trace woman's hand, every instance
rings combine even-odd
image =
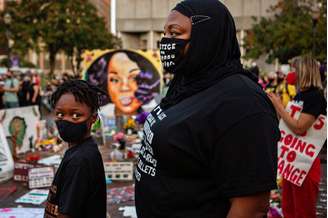
[[[301,135],[306,131],[312,126],[316,119],[313,115],[304,113],[301,113],[301,114],[298,120],[297,120],[293,118],[286,112],[284,107],[280,99],[276,94],[272,93],[267,93],[268,96],[272,102],[279,116],[284,120],[287,125],[295,134],[300,135]]]
[[[267,95],[270,99],[277,112],[279,113],[279,111],[284,110],[284,107],[281,101],[280,97],[273,93],[267,93]]]

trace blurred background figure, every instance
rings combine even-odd
[[[162,95],[161,93],[162,97],[166,97],[165,96],[169,88],[169,86],[171,82],[172,78],[173,80],[173,75],[167,72],[164,72],[163,77],[163,84]]]
[[[19,103],[17,94],[19,90],[19,82],[11,71],[8,71],[6,77],[4,84],[4,89],[3,87],[4,92],[3,99],[5,108],[12,108],[19,107]]]
[[[277,84],[277,74],[273,72],[270,72],[268,75],[268,79],[267,84],[265,88],[266,93],[267,92],[274,93],[276,92]]]
[[[283,104],[285,108],[290,100],[291,101],[296,95],[296,89],[295,85],[296,81],[296,76],[295,72],[290,72],[286,77],[282,72],[278,71],[277,76],[277,87],[275,93],[281,98],[282,104]],[[287,81],[287,76],[289,76],[290,85]],[[291,81],[293,80],[293,77],[295,81]]]
[[[40,77],[37,73],[33,73],[35,74],[32,74],[32,83],[30,84],[29,91],[30,98],[29,105],[36,105],[40,106],[41,101],[41,97],[40,93],[41,89],[41,81]]]
[[[30,94],[31,82],[31,76],[28,74],[24,75],[21,75],[20,78],[20,85],[18,93],[17,92],[19,102],[19,106],[21,107],[28,106],[31,98]]]
[[[259,77],[260,72],[259,67],[258,67],[256,62],[253,62],[252,65],[252,67],[248,70],[255,75],[257,77]]]
[[[0,110],[4,109],[3,94],[4,96],[4,89],[5,81],[4,83],[5,77],[5,75],[0,75]]]

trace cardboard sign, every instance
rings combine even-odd
[[[37,127],[40,120],[40,114],[38,106],[30,106],[28,107],[22,107],[3,110],[0,111],[0,119],[2,124],[5,128],[4,129],[5,134],[12,149],[12,154],[21,154],[27,152],[33,148],[37,138]]]
[[[34,189],[24,195],[15,201],[15,203],[25,203],[39,205],[43,203],[47,198],[48,196],[49,190],[43,189]]]
[[[28,180],[28,170],[31,168],[33,168],[37,166],[34,164],[23,162],[15,162],[14,169],[14,180],[16,181],[27,182]]]
[[[285,179],[298,186],[301,186],[307,175],[315,159],[318,155],[327,137],[326,132],[327,127],[326,116],[320,115],[310,129],[308,129],[305,133],[301,135],[297,135],[292,132],[288,127],[285,122],[281,119],[279,127],[281,134],[281,138],[278,144],[278,173]],[[299,117],[303,108],[302,105],[295,102],[289,102],[286,109],[289,114],[295,119],[299,119]]]
[[[137,218],[136,207],[134,206],[123,206],[125,207],[121,207],[120,206],[119,211],[124,211],[123,213],[123,217]]]
[[[62,159],[60,155],[53,155],[42,159],[37,162],[40,164],[41,164],[49,166],[55,166],[60,164]]]
[[[50,187],[53,181],[54,177],[54,171],[53,167],[40,167],[38,168],[33,168],[29,169],[28,174],[28,185],[30,189],[37,188],[41,188]]]
[[[128,181],[133,179],[133,163],[131,162],[105,162],[104,165],[106,178],[108,178],[112,180],[119,180]]]
[[[101,108],[99,113],[101,121],[102,128],[102,132],[103,140],[104,144],[111,142],[113,133],[117,130],[116,124],[114,110],[115,109],[115,105],[110,103],[102,107]]]
[[[4,132],[3,127],[0,123],[0,182],[2,182],[11,179],[13,176],[14,167],[14,163],[10,149],[6,138]]]
[[[0,217],[3,218],[43,218],[44,216],[44,208],[3,208],[1,209],[0,210]]]

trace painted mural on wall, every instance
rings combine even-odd
[[[16,108],[3,110],[0,111],[0,118],[1,122],[4,127],[4,131],[13,154],[14,155],[26,152],[32,149],[37,139],[37,126],[40,120],[40,115],[39,110],[37,106],[31,106],[27,107]]]
[[[82,64],[84,68],[84,79],[106,91],[109,95],[109,99],[104,99],[103,104],[111,103],[115,104],[116,113],[128,115],[136,114],[142,106],[150,103],[160,93],[161,79],[161,69],[159,57],[156,52],[148,52],[128,50],[107,50],[105,51],[97,50],[85,52],[83,56],[84,60]]]

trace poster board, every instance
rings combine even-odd
[[[106,144],[106,142],[109,142],[113,134],[117,129],[116,124],[114,111],[115,109],[115,105],[110,103],[100,108],[99,116],[100,116],[101,121],[102,133],[104,144]]]
[[[28,172],[28,186],[30,189],[39,188],[43,188],[50,187],[53,181],[54,177],[54,168],[52,167],[39,167],[35,168],[30,168]]]
[[[10,179],[13,177],[14,167],[14,163],[13,159],[7,140],[5,136],[3,127],[0,122],[0,182],[2,182]]]
[[[83,59],[82,64],[83,74],[83,78],[90,83],[102,89],[108,93],[109,98],[103,98],[103,104],[112,103],[114,104],[118,112],[122,115],[128,115],[135,114],[141,106],[147,104],[157,96],[159,96],[161,90],[162,70],[159,52],[155,51],[130,50],[126,49],[117,49],[113,50],[95,50],[85,51],[82,55]],[[130,79],[133,77],[137,79]]]
[[[281,138],[278,144],[278,173],[285,179],[298,186],[301,186],[305,179],[315,159],[318,155],[327,137],[326,133],[327,131],[327,125],[326,116],[320,115],[314,123],[311,128],[307,130],[304,134],[300,135],[294,134],[288,127],[285,122],[281,119],[279,126],[281,134]],[[292,101],[294,102],[289,102],[286,108],[287,112],[295,119],[299,119],[302,109],[302,104]]]
[[[104,162],[104,166],[106,179],[116,180],[125,181],[129,181],[133,180],[133,163],[131,162]]]
[[[14,167],[14,181],[25,182],[29,181],[28,180],[28,170],[37,166],[37,165],[25,162],[15,162]]]
[[[35,144],[37,137],[37,127],[40,120],[40,114],[38,106],[27,106],[29,107],[24,107],[0,110],[0,120],[3,126],[5,127],[4,130],[5,135],[11,148],[13,147],[13,144],[16,144],[16,153],[21,154],[26,152],[30,150]]]
[[[47,198],[48,196],[49,190],[45,189],[34,189],[32,190],[16,200],[15,203],[24,203],[38,205],[42,204]]]
[[[44,216],[44,208],[1,208],[0,211],[0,217],[3,218],[43,218]]]

